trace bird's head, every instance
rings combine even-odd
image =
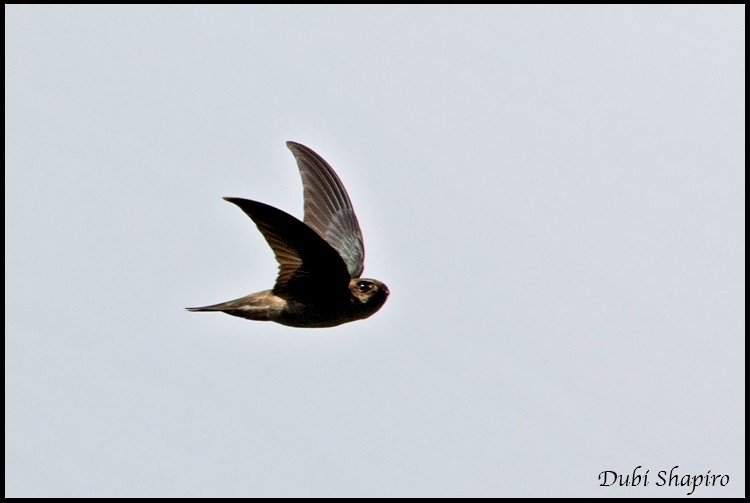
[[[361,278],[355,278],[350,281],[349,286],[353,304],[356,310],[362,314],[362,318],[368,317],[378,311],[385,302],[389,294],[389,289],[385,284],[375,279]]]

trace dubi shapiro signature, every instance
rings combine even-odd
[[[724,487],[729,484],[729,475],[712,474],[710,470],[704,475],[679,474],[679,464],[668,470],[657,471],[655,486],[660,487],[683,487],[688,489],[687,495],[692,495],[698,487],[712,487],[719,486]],[[598,478],[601,487],[607,487],[616,485],[634,487],[640,486],[645,487],[654,481],[649,479],[650,468],[645,470],[639,465],[629,474],[623,475],[611,470],[606,470],[599,473]]]

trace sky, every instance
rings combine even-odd
[[[745,496],[745,7],[737,6],[5,6],[5,496],[383,497],[558,496]],[[286,140],[301,142],[325,157],[346,185],[363,231],[366,250],[365,275],[385,282],[392,293],[382,310],[368,319],[328,329],[299,329],[212,313],[188,313],[183,307],[217,303],[273,287],[277,269],[273,254],[252,222],[222,196],[259,200],[302,218],[302,185]],[[707,475],[727,475],[728,484],[692,488],[675,484]],[[601,486],[600,473],[610,470],[639,484]],[[675,482],[664,486],[657,474],[677,466]]]

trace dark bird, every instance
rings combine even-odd
[[[260,202],[232,197],[223,198],[236,205],[253,220],[273,251],[279,266],[279,273],[273,289],[254,293],[241,298],[214,305],[187,309],[191,311],[218,311],[252,320],[272,321],[294,327],[329,327],[369,317],[380,309],[389,295],[388,287],[378,280],[361,278],[364,267],[364,248],[362,234],[349,197],[338,176],[324,159],[306,146],[290,141],[286,144],[294,155],[302,178],[304,193],[304,223],[285,212]]]

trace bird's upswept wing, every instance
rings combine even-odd
[[[324,296],[328,293],[334,296],[343,292],[348,293],[348,284],[351,278],[344,262],[338,252],[309,227],[294,217],[280,210],[266,204],[240,198],[228,197],[224,199],[238,206],[253,220],[273,251],[279,266],[279,272],[273,293],[281,297],[301,299]]]
[[[336,250],[345,263],[351,277],[361,277],[364,267],[364,248],[362,234],[350,200],[344,187],[337,175],[324,159],[312,150],[301,144],[290,141],[286,144],[295,157],[302,178],[304,190],[304,222]]]

